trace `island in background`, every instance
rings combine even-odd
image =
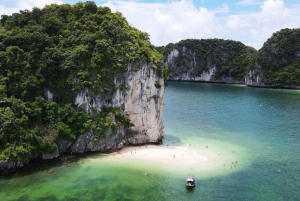
[[[175,44],[171,43],[165,46],[157,47],[157,50],[163,54],[169,68],[168,76],[168,80],[210,82],[243,84],[254,87],[287,88],[300,88],[300,28],[296,29],[283,29],[275,33],[266,41],[261,49],[257,51],[253,48],[236,41],[219,39],[191,39],[183,40]]]

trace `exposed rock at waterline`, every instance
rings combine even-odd
[[[283,29],[279,31],[274,33],[271,38],[266,41],[261,49],[257,53],[255,65],[251,66],[244,83],[250,86],[261,87],[291,88],[299,88],[300,86],[300,28],[296,29]]]
[[[26,163],[27,165],[27,162],[15,162],[9,161],[11,162],[6,162],[2,160],[0,160],[0,168],[1,172],[0,174],[7,174],[11,172],[13,172],[19,168],[23,167]]]
[[[55,152],[49,153],[41,152],[38,157],[39,158],[43,160],[47,160],[59,157],[59,151],[57,150],[53,151]]]
[[[244,84],[247,68],[253,63],[253,59],[256,52],[255,48],[248,47],[239,42],[235,41],[218,39],[208,39],[204,40],[188,39],[179,42],[175,44],[170,44],[164,47],[158,47],[157,49],[164,55],[165,59],[169,66],[168,79],[171,80],[194,81],[230,83],[235,83]]]

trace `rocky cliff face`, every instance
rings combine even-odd
[[[245,79],[245,84],[250,86],[261,87],[269,87],[292,88],[299,88],[300,84],[300,42],[300,29],[283,29],[273,34],[274,35],[265,42],[263,46],[258,52],[256,58],[256,63],[250,69]]]
[[[250,70],[249,71],[246,75],[245,80],[245,84],[249,86],[258,87],[265,87],[265,85],[262,80],[263,73],[261,69],[261,68],[257,62],[254,69]]]
[[[196,60],[195,55],[192,51],[188,50],[184,45],[182,48],[176,48],[172,49],[170,53],[168,54],[167,61],[169,67],[169,71],[168,78],[170,80],[194,81],[213,81],[217,82],[217,81],[214,77],[214,75],[217,69],[215,65],[211,65],[207,66],[207,69],[197,73],[197,64]],[[184,66],[180,65],[177,64],[180,56],[184,56],[189,59],[189,61],[185,61]]]
[[[119,127],[116,134],[113,134],[110,129],[106,131],[106,136],[94,142],[94,134],[89,132],[79,137],[77,141],[71,144],[65,144],[70,147],[70,151],[74,153],[82,153],[92,151],[107,151],[121,148],[125,145],[134,145],[148,143],[160,143],[164,130],[162,118],[163,108],[164,82],[164,78],[158,75],[158,71],[154,69],[149,65],[143,63],[140,70],[134,71],[136,65],[130,65],[126,74],[124,80],[115,80],[116,85],[125,84],[125,92],[118,89],[109,100],[99,95],[93,97],[85,96],[83,92],[78,94],[76,100],[76,104],[80,106],[84,106],[87,112],[93,107],[100,111],[103,106],[116,107],[114,106],[120,107],[123,113],[128,116],[131,122],[134,126],[129,128]]]
[[[0,160],[0,174],[1,172],[0,176],[2,174],[7,174],[11,172],[16,170],[18,168],[24,167],[23,166],[27,163],[23,162],[6,162],[2,160]]]
[[[246,46],[236,41],[229,41],[218,39],[209,39],[207,40],[185,40],[175,44],[170,44],[162,48],[158,48],[164,55],[169,67],[168,79],[171,80],[196,81],[229,83],[244,83],[244,79],[246,74],[246,67],[253,61],[249,58],[253,56],[256,51],[252,48]]]

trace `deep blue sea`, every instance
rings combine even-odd
[[[201,200],[260,201],[277,201],[300,200],[300,90],[293,90],[252,88],[244,86],[202,83],[178,82],[169,82],[165,92],[164,115],[165,135],[161,146],[188,147],[197,155],[204,156],[207,160],[198,165],[183,165],[145,161],[122,159],[104,154],[94,154],[80,157],[72,161],[68,160],[65,164],[58,163],[43,165],[38,167],[26,168],[10,176],[0,178],[0,200],[121,200]],[[192,189],[185,188],[185,178],[188,173],[193,173],[196,178],[196,186]],[[149,172],[148,176],[143,175],[145,171]]]

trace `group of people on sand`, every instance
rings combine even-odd
[[[236,168],[237,163],[238,165],[238,160],[237,160],[233,162],[231,162],[231,169],[234,168]],[[147,176],[148,176],[148,172],[145,172],[144,175]],[[282,173],[282,170],[279,169],[278,172],[281,173]],[[208,145],[206,145],[205,148],[208,149]],[[173,154],[173,158],[175,159],[175,154]],[[226,166],[226,163],[224,163],[223,166]],[[234,149],[232,152],[233,153],[235,153]],[[131,154],[132,156],[132,152],[131,150]],[[192,170],[193,170],[192,166],[191,169]],[[169,144],[166,145],[169,146]],[[188,145],[191,146],[191,144]],[[147,149],[147,146],[146,147]]]
[[[238,164],[238,163],[237,159],[235,162],[232,162],[231,169],[234,167],[235,169],[236,165],[234,164]]]

